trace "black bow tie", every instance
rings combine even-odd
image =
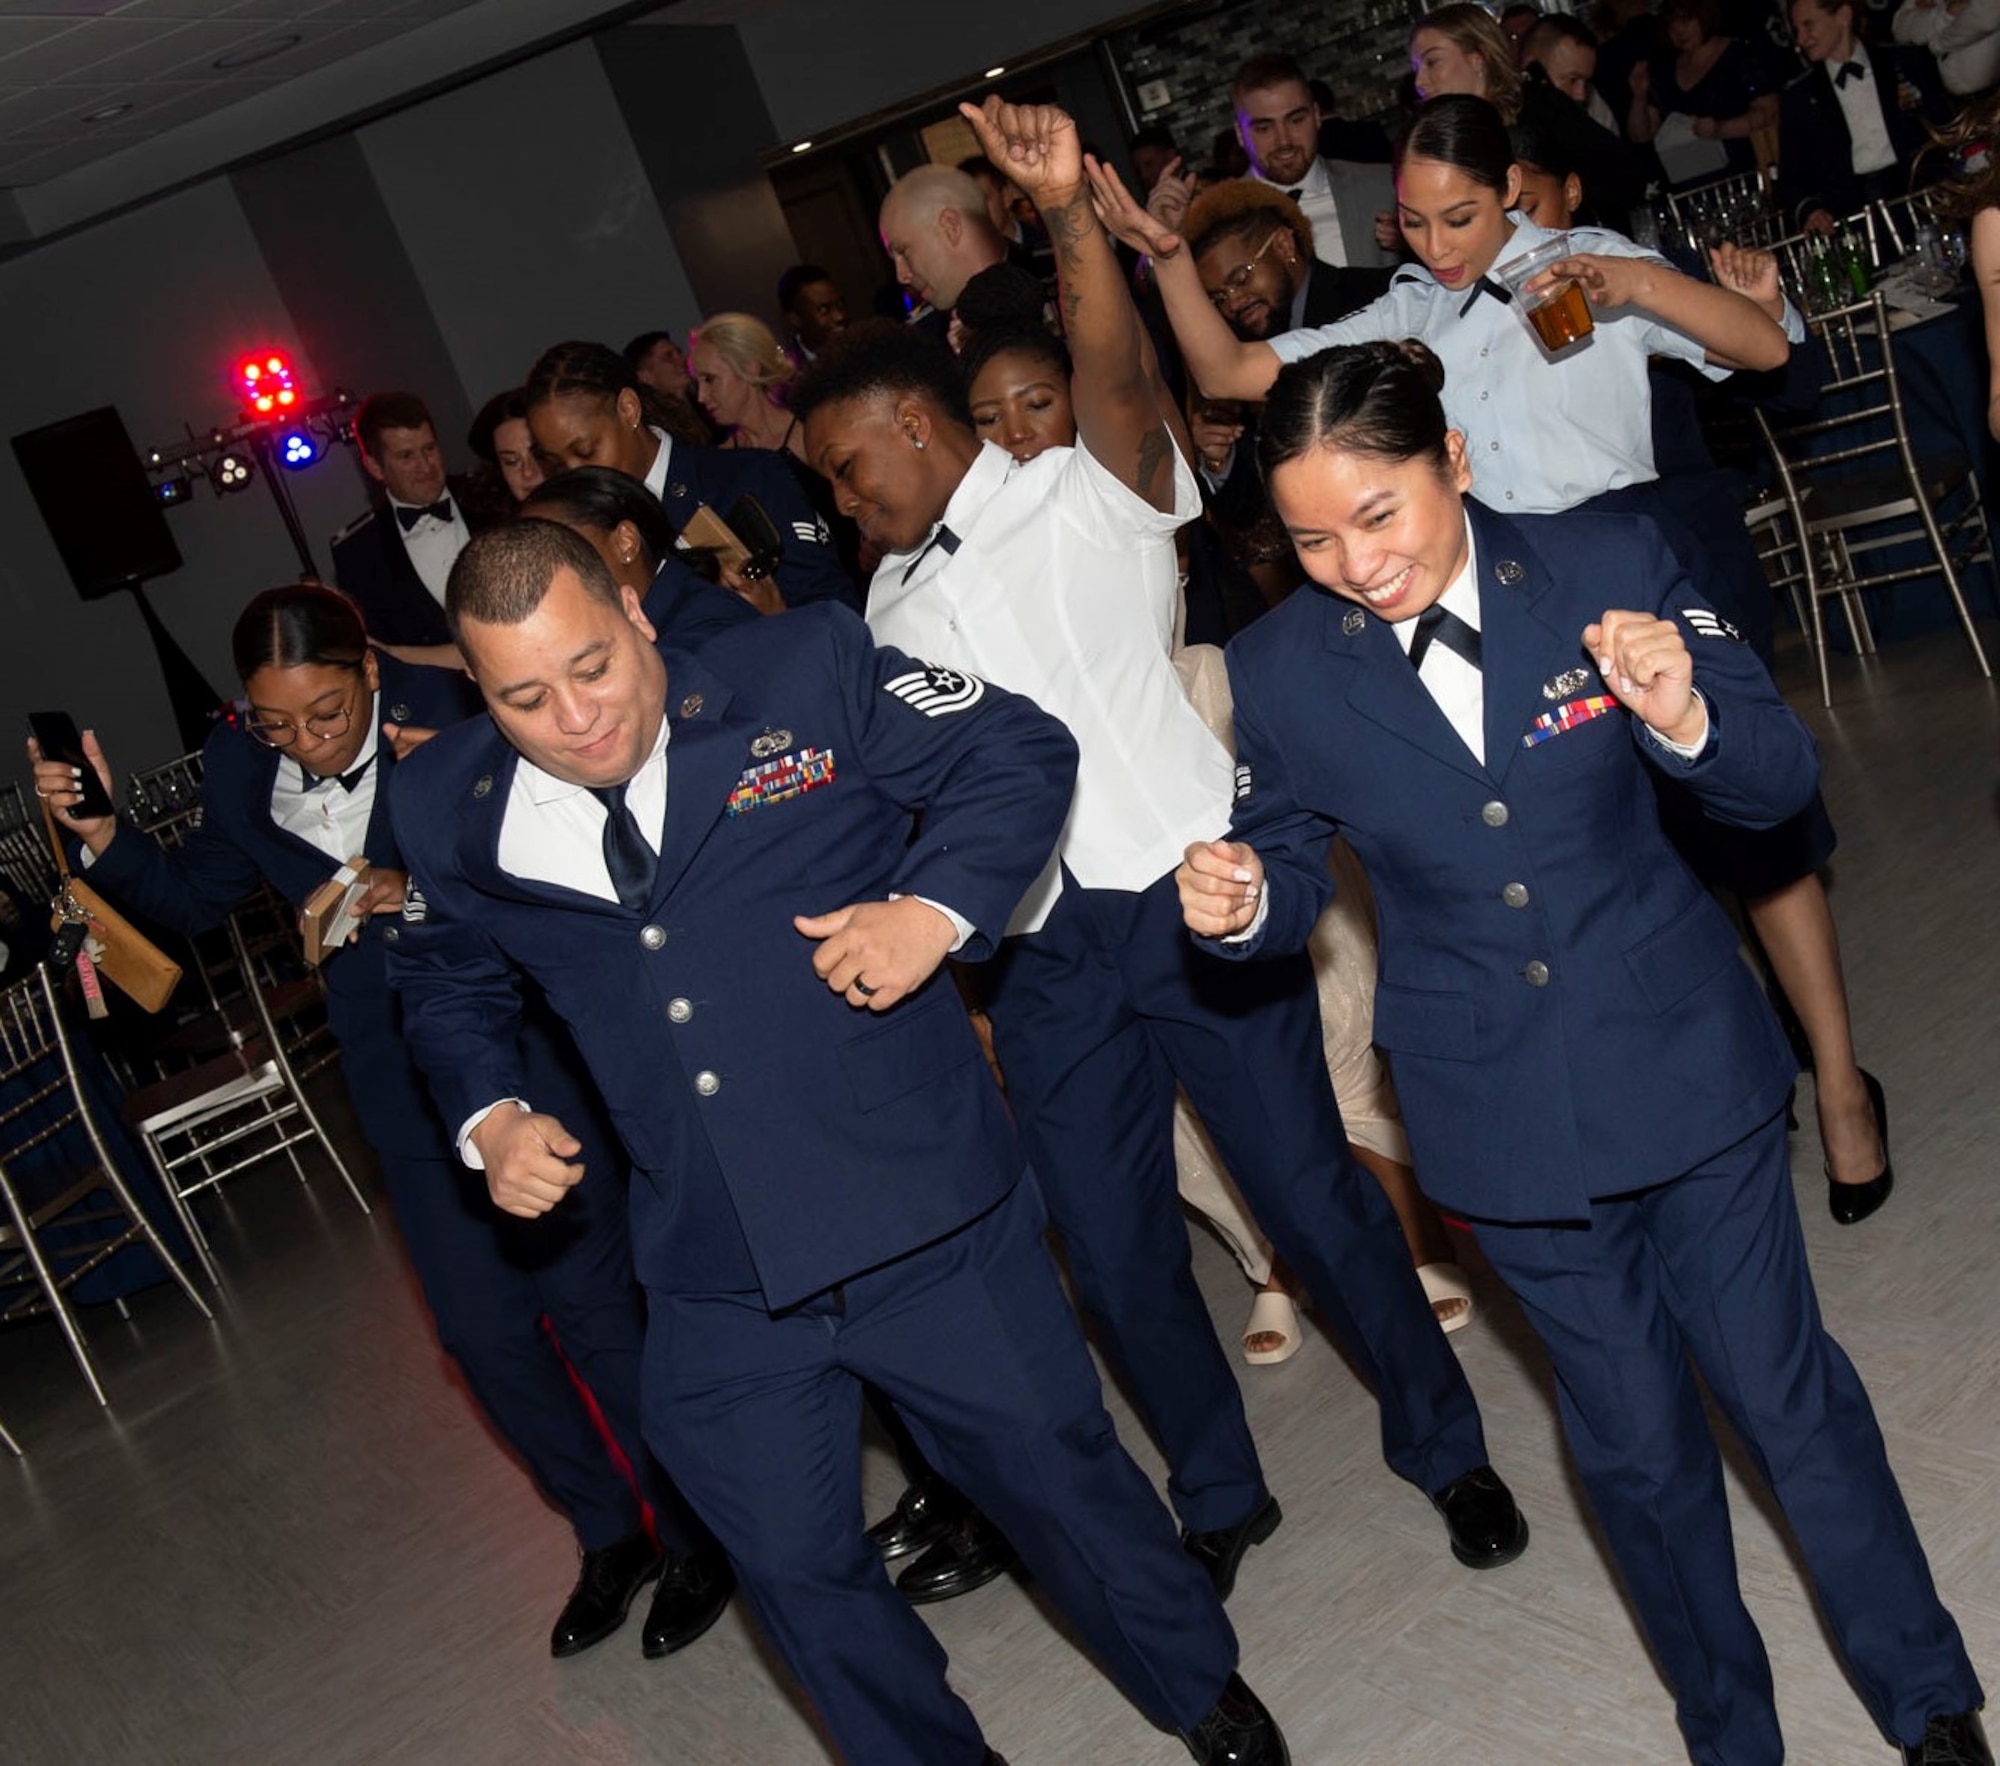
[[[1304,185],[1284,192],[1287,199],[1296,203],[1301,197],[1304,191]]]
[[[421,521],[428,517],[449,525],[453,518],[453,506],[449,496],[430,504],[422,506],[395,505],[395,513],[402,529],[406,533],[414,530]]]
[[[1420,671],[1424,656],[1434,641],[1457,654],[1475,669],[1481,668],[1481,644],[1479,631],[1440,603],[1435,603],[1418,615],[1409,654],[1410,663]]]
[[[1836,88],[1843,88],[1852,79],[1865,80],[1868,76],[1868,68],[1860,61],[1849,61],[1842,64],[1835,75]]]
[[[941,521],[935,532],[907,566],[901,580],[907,583],[922,562],[934,548],[941,548],[948,555],[956,554],[960,543],[959,537]]]
[[[1504,285],[1488,277],[1482,277],[1472,287],[1460,309],[1461,319],[1469,313],[1482,295],[1489,295],[1503,304],[1512,304],[1513,295]]]
[[[351,794],[367,773],[375,758],[372,754],[348,773],[329,775],[310,774],[300,762],[303,789],[309,792],[337,782],[344,792]]]

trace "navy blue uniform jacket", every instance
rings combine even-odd
[[[677,530],[684,528],[696,509],[704,503],[726,522],[731,504],[745,496],[756,497],[779,534],[782,556],[774,575],[787,607],[828,599],[860,610],[863,593],[843,569],[829,531],[784,459],[770,450],[698,448],[675,439],[669,458],[669,471],[661,501]]]
[[[122,830],[88,872],[89,881],[112,900],[170,928],[192,933],[217,925],[264,879],[295,906],[335,873],[341,863],[272,821],[269,802],[279,767],[296,764],[236,726],[217,726],[203,748],[202,823],[180,848],[170,851],[131,829]],[[450,1156],[448,1140],[401,1040],[397,1005],[385,978],[385,916],[366,921],[357,940],[323,966],[329,1023],[341,1047],[344,1075],[365,1135],[376,1149],[436,1158]],[[378,654],[383,719],[425,727],[447,726],[481,709],[467,681],[454,671],[405,665]],[[363,854],[378,866],[404,867],[391,829],[388,802],[400,765],[378,728],[376,735],[376,793]]]
[[[668,790],[659,869],[647,912],[501,872],[496,851],[517,757],[489,721],[446,731],[403,766],[394,817],[424,917],[400,927],[392,967],[412,1041],[451,1121],[527,1090],[511,1047],[518,968],[538,982],[572,1031],[645,1185],[634,1184],[634,1255],[648,1285],[697,1291],[746,1286],[702,1262],[680,1219],[712,1220],[721,1186],[767,1304],[777,1310],[954,1231],[997,1203],[1020,1177],[1023,1159],[957,993],[942,976],[882,1015],[830,993],[792,919],[903,892],[949,905],[977,928],[960,956],[983,958],[1053,848],[1069,807],[1077,751],[1066,729],[1025,699],[874,646],[861,622],[841,608],[812,607],[712,637],[698,659],[667,649]],[[742,808],[749,769],[810,751],[829,760],[823,785]]]
[[[1590,1202],[1677,1177],[1763,1123],[1779,1108],[1796,1069],[1782,1032],[1739,953],[1736,930],[1662,834],[1646,766],[1683,778],[1712,817],[1746,826],[1772,825],[1803,807],[1818,778],[1813,744],[1751,651],[1698,602],[1655,527],[1641,518],[1574,513],[1507,520],[1471,503],[1480,580],[1485,766],[1458,739],[1386,623],[1328,592],[1303,588],[1228,648],[1240,759],[1252,772],[1231,833],[1260,852],[1268,872],[1269,917],[1257,941],[1206,947],[1231,956],[1301,948],[1332,887],[1323,862],[1330,833],[1345,833],[1372,880],[1381,925],[1374,1040],[1389,1054],[1423,1187],[1439,1202],[1474,1217],[1503,1221],[1579,1220]],[[1656,611],[1680,622],[1712,720],[1708,747],[1689,763],[1660,748],[1622,707],[1530,747],[1522,739],[1555,706],[1605,692],[1580,635],[1610,607]]]

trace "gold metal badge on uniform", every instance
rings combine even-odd
[[[679,705],[678,714],[683,720],[697,716],[703,708],[704,700],[702,694],[694,693],[686,696]]]
[[[1366,615],[1359,609],[1351,609],[1345,615],[1342,622],[1342,630],[1345,635],[1352,637],[1360,634],[1366,626]]]
[[[979,677],[960,670],[921,663],[917,670],[883,682],[883,689],[926,717],[938,718],[969,711],[983,699],[987,684]]]
[[[750,745],[751,756],[761,761],[782,752],[793,744],[793,734],[788,730],[767,728]]]
[[[1696,606],[1679,609],[1681,616],[1699,637],[1725,639],[1738,642],[1743,641],[1740,631],[1730,622],[1708,608]]]
[[[833,783],[836,777],[833,752],[825,749],[806,749],[794,754],[785,754],[744,770],[725,803],[725,815],[735,817],[762,806],[785,800]]]
[[[1496,562],[1494,566],[1494,573],[1496,580],[1505,585],[1516,585],[1524,579],[1525,573],[1523,566],[1515,560],[1503,559]]]
[[[493,780],[491,775],[482,775],[473,783],[472,794],[475,799],[483,799],[489,795],[493,787]]]
[[[1579,667],[1560,672],[1544,683],[1541,689],[1543,696],[1550,701],[1558,701],[1578,692],[1592,680],[1591,672],[1586,669]]]

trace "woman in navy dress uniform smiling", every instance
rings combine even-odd
[[[1251,770],[1227,840],[1191,847],[1179,876],[1187,924],[1219,955],[1296,951],[1326,899],[1325,842],[1344,832],[1373,882],[1382,931],[1375,1038],[1389,1052],[1424,1187],[1469,1222],[1550,1351],[1571,1450],[1676,1703],[1689,1757],[1702,1766],[1774,1766],[1783,1758],[1767,1657],[1737,1586],[1720,1458],[1705,1420],[1695,1367],[1768,1477],[1791,1525],[1843,1660],[1880,1730],[1924,1766],[1991,1761],[1974,1714],[1983,1698],[1954,1623],[1939,1601],[1859,1376],[1821,1324],[1790,1183],[1783,1105],[1794,1063],[1726,918],[1662,835],[1648,769],[1683,782],[1718,820],[1765,826],[1797,811],[1818,775],[1811,740],[1733,629],[1700,602],[1652,523],[1618,514],[1503,518],[1474,502],[1464,435],[1446,427],[1436,357],[1411,342],[1339,347],[1284,371],[1265,410],[1259,452],[1275,503],[1313,582],[1229,647],[1240,756]]]

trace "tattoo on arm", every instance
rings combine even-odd
[[[1044,217],[1058,260],[1058,286],[1065,328],[1073,327],[1078,305],[1076,280],[1081,270],[1083,246],[1096,222],[1087,192],[1064,206],[1047,211]]]
[[[1140,439],[1136,460],[1135,489],[1150,502],[1155,502],[1163,468],[1170,473],[1174,446],[1166,425],[1160,422]]]

